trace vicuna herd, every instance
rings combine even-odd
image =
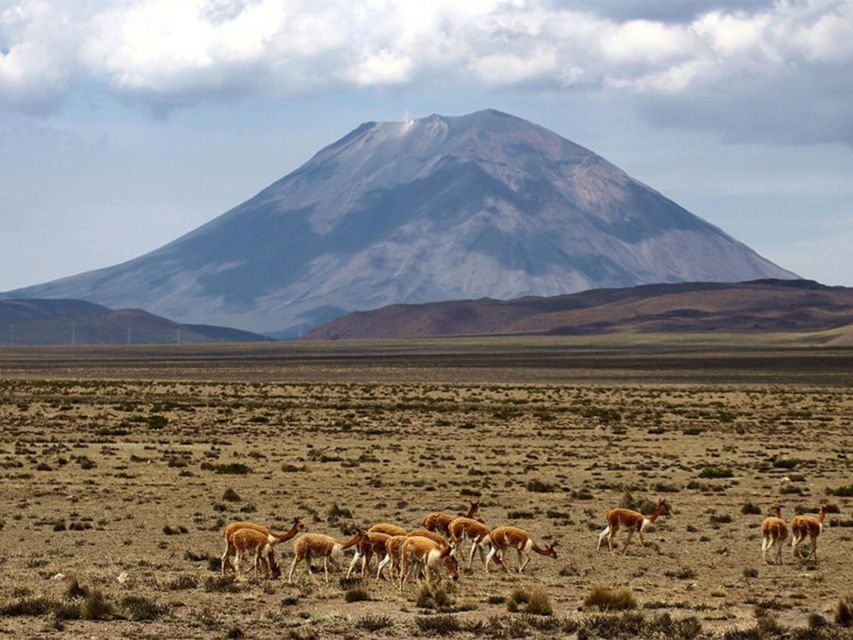
[[[444,574],[454,581],[459,577],[458,563],[467,554],[467,569],[472,569],[474,557],[478,552],[487,574],[492,561],[509,573],[509,551],[515,549],[518,559],[517,571],[521,574],[532,559],[530,552],[557,559],[556,543],[542,547],[523,529],[512,526],[489,527],[474,517],[480,503],[470,502],[467,513],[462,517],[439,512],[427,514],[422,521],[423,528],[409,529],[390,523],[378,523],[365,530],[358,530],[350,539],[343,541],[319,533],[304,533],[294,541],[294,557],[288,573],[288,581],[292,584],[295,571],[300,562],[304,562],[308,574],[313,576],[310,561],[322,559],[325,581],[329,582],[329,564],[340,566],[346,550],[353,549],[354,553],[346,575],[348,579],[359,564],[362,577],[366,577],[372,558],[377,556],[376,580],[381,580],[384,571],[396,581],[401,591],[410,578],[425,579],[431,587],[440,582]],[[308,530],[300,518],[295,518],[288,532],[278,533],[253,522],[234,522],[224,528],[225,549],[221,562],[222,574],[232,565],[238,578],[242,576],[241,561],[246,554],[253,555],[255,573],[268,577],[278,577],[282,574],[275,557],[274,546]],[[624,529],[627,533],[621,553],[625,554],[635,532],[645,548],[644,532],[661,516],[671,512],[666,500],[660,500],[650,515],[623,508],[612,509],[606,513],[607,527],[598,535],[597,552],[607,538],[609,552],[614,553],[614,541],[619,530]],[[808,536],[810,543],[809,557],[817,561],[816,547],[826,513],[826,506],[822,505],[818,517],[797,515],[790,524],[794,557],[801,557],[800,546]],[[788,537],[788,526],[781,516],[781,505],[774,503],[767,518],[762,523],[762,559],[775,547],[776,562],[781,564],[781,546]],[[466,554],[462,553],[465,542],[471,544]]]

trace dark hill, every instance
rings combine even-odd
[[[417,305],[392,305],[372,311],[354,313],[317,327],[305,339],[342,339],[504,334],[533,334],[576,335],[623,332],[732,332],[817,331],[853,323],[853,288],[829,287],[810,281],[764,280],[740,283],[694,283],[658,284],[616,289],[597,289],[569,295],[549,297],[525,297],[507,301],[488,299],[454,301]]]
[[[139,309],[113,310],[103,306],[80,300],[48,299],[0,300],[0,345],[95,344],[129,344],[227,342],[268,340],[263,336],[224,327],[204,326],[186,326]]]

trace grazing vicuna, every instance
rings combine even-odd
[[[290,568],[288,582],[292,584],[294,571],[298,562],[305,560],[308,574],[313,577],[311,570],[311,561],[312,557],[323,558],[325,581],[329,582],[328,566],[329,560],[336,566],[343,556],[343,551],[358,544],[366,537],[366,531],[360,530],[347,542],[340,542],[329,536],[321,534],[306,534],[297,539],[294,545],[294,552],[295,556]]]
[[[622,553],[625,554],[634,533],[638,533],[641,545],[645,547],[643,532],[661,516],[669,513],[670,507],[663,498],[658,503],[652,514],[645,516],[639,512],[623,508],[612,509],[606,514],[607,526],[599,536],[596,551],[599,551],[603,540],[607,538],[609,551],[613,554],[613,542],[620,527],[626,528],[628,532]]]
[[[766,556],[768,551],[776,545],[776,564],[782,564],[782,545],[787,537],[788,533],[787,525],[781,516],[781,511],[782,505],[775,501],[768,512],[775,515],[766,518],[762,523],[762,546],[761,551],[762,559],[766,562]]]
[[[280,577],[280,570],[275,560],[275,555],[267,535],[253,529],[245,528],[234,531],[230,537],[235,553],[235,572],[238,579],[242,577],[241,568],[242,556],[247,552],[254,552],[254,568],[266,577]]]
[[[400,590],[402,590],[409,576],[422,570],[429,586],[433,587],[433,575],[436,579],[436,584],[441,581],[441,568],[443,564],[448,570],[450,578],[454,580],[458,579],[458,571],[455,559],[451,554],[452,548],[448,545],[441,545],[428,538],[417,536],[405,538],[401,548],[401,561]]]
[[[509,571],[508,563],[506,554],[509,548],[515,548],[517,552],[519,565],[518,570],[521,574],[531,559],[529,552],[533,551],[540,555],[557,558],[556,542],[549,547],[542,547],[538,545],[527,531],[516,527],[504,526],[491,530],[490,537],[492,548],[486,557],[486,568],[488,572],[489,561],[498,553],[497,562],[503,566],[505,570]]]
[[[375,533],[382,533],[391,536],[402,535],[406,535],[407,531],[405,528],[394,524],[386,523],[378,523],[370,527],[367,531]]]
[[[307,527],[298,517],[294,519],[291,527],[287,532],[281,533],[274,532],[267,527],[253,522],[237,522],[231,523],[224,528],[222,532],[226,545],[221,561],[221,574],[225,574],[229,558],[235,551],[233,543],[231,539],[236,531],[243,529],[252,529],[266,536],[271,546],[289,540],[301,531],[306,531]]]
[[[381,578],[384,568],[388,565],[392,578],[399,579],[402,566],[401,559],[401,555],[403,544],[407,539],[415,536],[430,539],[441,547],[449,546],[447,542],[441,536],[434,532],[430,532],[419,529],[413,529],[409,534],[402,536],[392,536],[386,542],[386,554],[382,561],[380,561],[377,573],[377,580]],[[458,576],[458,566],[455,559],[451,554],[443,558],[444,568],[450,576],[454,575]]]
[[[377,554],[382,560],[387,555],[386,542],[391,536],[383,533],[367,531],[364,537],[355,547],[356,550],[346,575],[348,579],[360,558],[362,561],[362,578],[366,577],[367,569],[374,554]]]
[[[485,547],[490,546],[490,529],[482,523],[476,520],[465,517],[458,517],[453,520],[448,527],[450,535],[450,545],[458,557],[462,542],[466,539],[471,540],[471,546],[467,568],[471,569],[475,553],[478,549],[482,560],[488,573],[488,564],[486,558]]]
[[[407,534],[408,537],[417,536],[428,538],[439,544],[444,545],[448,544],[447,540],[443,536],[436,532],[418,528],[409,531]]]
[[[818,517],[803,515],[796,516],[791,522],[792,544],[792,551],[794,558],[800,558],[800,546],[804,541],[807,536],[810,541],[810,551],[808,557],[812,557],[815,563],[817,561],[816,551],[817,539],[821,533],[827,510],[827,505],[821,505]]]
[[[440,512],[433,512],[425,516],[422,522],[424,528],[429,531],[436,531],[448,536],[450,535],[449,527],[451,522],[458,517],[448,514]],[[479,502],[469,501],[469,505],[468,510],[464,517],[472,519],[479,508]]]
[[[395,567],[397,568],[397,578],[399,578],[399,570],[402,566],[401,559],[402,546],[409,536],[407,535],[396,535],[389,538],[386,542],[386,555],[379,563],[376,579],[379,580],[386,565],[390,565],[389,570],[393,580]]]

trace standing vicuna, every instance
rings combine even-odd
[[[620,527],[625,527],[628,532],[625,544],[621,553],[625,554],[634,532],[638,533],[641,545],[645,547],[643,532],[661,516],[669,513],[670,508],[665,499],[660,499],[652,514],[644,516],[639,512],[623,508],[616,508],[609,510],[606,516],[608,525],[599,536],[596,551],[598,552],[605,537],[607,538],[609,551],[613,554],[613,542]]]
[[[447,544],[441,545],[430,539],[419,536],[410,536],[403,541],[401,549],[401,557],[400,590],[402,590],[409,576],[417,572],[419,576],[421,568],[429,586],[433,587],[433,576],[436,576],[436,583],[441,582],[441,571],[442,563],[449,563],[448,570],[451,579],[458,580],[458,571],[455,559],[451,555],[452,548]]]
[[[791,523],[792,543],[792,551],[794,558],[800,558],[800,546],[808,535],[810,542],[810,551],[807,557],[812,557],[815,563],[817,562],[816,549],[817,538],[821,533],[827,509],[827,505],[821,505],[818,517],[803,515],[799,515],[794,518]]]
[[[298,517],[293,520],[291,529],[284,533],[277,533],[262,525],[251,522],[235,522],[228,525],[223,529],[222,534],[225,540],[226,546],[221,561],[221,573],[225,575],[229,557],[236,552],[232,540],[232,538],[235,532],[242,529],[250,529],[258,532],[266,536],[271,546],[284,542],[292,538],[301,531],[306,531],[307,527]]]
[[[263,573],[266,578],[272,577],[276,578],[280,576],[280,570],[275,560],[274,552],[268,536],[254,529],[244,528],[231,533],[230,540],[235,552],[235,572],[238,579],[242,578],[242,570],[241,566],[243,553],[254,552],[254,565],[256,572]]]
[[[426,515],[422,521],[423,527],[429,531],[437,531],[447,536],[450,536],[449,526],[452,521],[458,517],[448,514],[440,512],[434,512]],[[469,505],[468,510],[464,517],[472,519],[479,508],[479,502],[469,501]]]
[[[776,547],[776,564],[782,564],[782,545],[786,539],[788,534],[787,526],[781,515],[781,511],[782,505],[775,501],[768,512],[775,515],[765,518],[762,524],[762,547],[761,551],[762,559],[766,562],[766,553],[775,545]]]
[[[453,549],[457,557],[459,557],[462,542],[466,539],[471,540],[472,544],[470,551],[467,568],[471,569],[475,553],[479,548],[480,556],[488,573],[488,564],[486,558],[485,546],[490,545],[490,540],[489,536],[491,532],[489,528],[479,521],[465,517],[457,517],[448,525],[449,533],[450,545]]]
[[[497,562],[503,566],[505,570],[509,572],[507,556],[507,550],[512,547],[517,550],[519,566],[517,571],[521,574],[531,559],[529,552],[533,551],[540,555],[557,558],[556,542],[549,547],[542,547],[538,545],[527,531],[516,527],[504,526],[493,529],[490,534],[492,548],[489,552],[486,559],[486,569],[488,573],[489,561],[499,552]]]
[[[313,577],[311,570],[311,558],[316,557],[322,557],[325,577],[325,581],[329,582],[328,563],[330,559],[336,566],[343,556],[343,551],[360,543],[367,534],[364,530],[359,530],[351,539],[345,542],[340,542],[329,536],[321,534],[306,534],[297,539],[294,545],[295,556],[290,568],[288,582],[292,584],[294,571],[298,562],[305,560],[308,574]]]

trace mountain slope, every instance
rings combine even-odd
[[[433,116],[409,122],[367,123],[315,155],[309,162],[237,207],[170,244],[124,264],[13,292],[16,296],[84,298],[113,307],[136,306],[186,322],[210,322],[289,336],[349,311],[391,304],[477,297],[509,298],[525,295],[556,295],[597,287],[629,286],[641,283],[795,277],[588,150],[524,120],[489,109],[460,117]]]
[[[853,288],[827,287],[811,281],[760,280],[746,283],[688,283],[647,285],[629,288],[592,290],[575,294],[545,298],[529,297],[506,301],[488,299],[455,301],[414,305],[394,305],[368,312],[356,312],[319,326],[306,335],[306,339],[351,339],[503,334],[548,334],[577,335],[622,332],[724,332],[815,331],[853,324]]]
[[[67,299],[14,299],[0,302],[0,345],[6,346],[61,344],[147,344],[264,341],[267,337],[223,327],[200,325],[183,325],[139,309],[125,309],[113,310],[103,306],[79,300]]]

